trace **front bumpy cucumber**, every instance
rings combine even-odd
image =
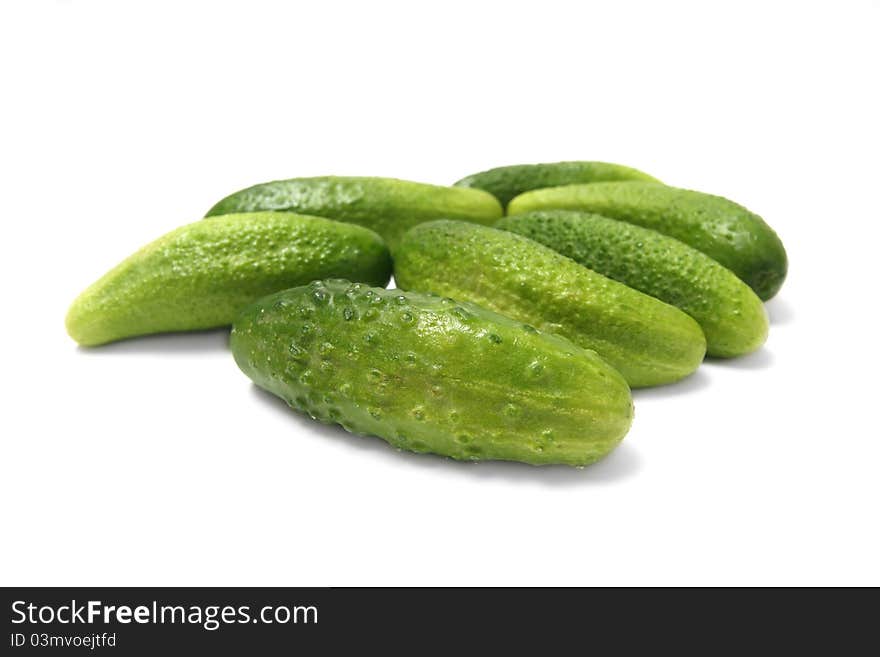
[[[682,309],[699,323],[706,337],[708,355],[720,357],[734,357],[752,352],[764,343],[768,332],[767,316],[761,301],[750,288],[729,270],[704,254],[673,238],[649,229],[593,214],[562,210],[533,212],[503,218],[495,226],[531,238],[595,271]]]
[[[206,216],[212,216],[238,212],[269,211],[288,211],[320,216],[361,225],[380,234],[393,250],[402,234],[409,228],[421,222],[441,218],[447,218],[490,224],[502,216],[503,212],[499,203],[492,195],[481,190],[439,186],[390,178],[326,176],[283,180],[256,185],[227,196],[209,210]]]
[[[68,313],[66,323],[69,334],[82,345],[93,346],[133,336],[162,332],[206,329],[230,324],[242,307],[267,294],[322,278],[343,276],[376,285],[385,285],[390,278],[391,262],[387,247],[378,235],[364,228],[323,218],[284,213],[267,212],[223,216],[211,221],[201,221],[174,230],[135,253],[92,285],[75,300]]]
[[[676,308],[594,272],[545,246],[523,236],[493,228],[452,221],[436,221],[419,225],[406,234],[401,243],[395,261],[395,280],[401,288],[439,294],[473,302],[546,331],[562,335],[578,345],[595,351],[620,372],[631,386],[640,387],[670,383],[690,374],[699,366],[705,354],[706,342],[699,325],[689,316]]]
[[[660,182],[648,174],[633,168],[617,164],[594,161],[567,161],[563,162],[503,166],[473,174],[453,183],[457,186],[481,189],[493,194],[505,206],[516,196],[530,190],[574,184],[608,181],[635,181]]]
[[[610,182],[585,185],[573,185],[529,191],[513,199],[508,208],[509,216],[537,210],[565,209],[590,212],[649,228],[673,237],[704,253],[732,271],[754,290],[762,300],[769,300],[779,291],[787,272],[787,255],[780,239],[763,219],[742,206],[722,197],[657,184],[633,182],[621,183]]]
[[[471,304],[416,293],[379,289],[343,281],[324,281],[281,292],[258,301],[243,311],[234,323],[230,345],[238,366],[260,387],[284,399],[293,408],[324,422],[340,424],[350,432],[378,436],[399,448],[471,460],[496,459],[545,464],[587,465],[606,455],[626,435],[632,420],[632,399],[624,379],[593,352]]]

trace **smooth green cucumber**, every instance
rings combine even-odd
[[[543,330],[561,335],[582,347],[594,350],[621,373],[631,386],[639,387],[671,383],[693,372],[703,359],[707,345],[702,330],[692,318],[678,309],[592,271],[537,242],[517,234],[493,228],[460,222],[442,220],[422,224],[410,230],[401,242],[395,261],[395,279],[400,288],[429,292],[473,302]]]
[[[284,399],[291,407],[325,423],[338,423],[350,432],[377,436],[399,448],[470,460],[497,459],[539,464],[587,465],[611,451],[628,431],[633,415],[631,395],[623,378],[596,355],[567,341],[473,305],[422,294],[372,288],[339,280],[313,283],[264,298],[245,309],[234,322],[230,344],[237,364],[258,386]]]
[[[496,223],[496,227],[523,235],[541,243],[593,270],[681,309],[699,323],[706,337],[708,354],[717,357],[734,357],[752,352],[765,342],[768,331],[767,315],[760,300],[753,291],[732,272],[704,254],[676,239],[636,225],[593,214],[561,210],[549,210],[506,217]]]
[[[343,276],[376,285],[385,285],[390,278],[391,262],[387,247],[378,235],[364,228],[323,218],[284,213],[266,212],[230,215],[210,221],[201,221],[178,228],[141,249],[110,271],[81,294],[71,306],[66,321],[68,333],[81,345],[92,346],[134,336],[162,332],[206,329],[230,324],[242,307],[267,294],[322,278]]]
[[[586,185],[572,185],[526,192],[512,200],[508,208],[508,215],[521,214],[535,210],[564,209],[592,212],[659,231],[677,239],[706,254],[732,271],[754,290],[762,300],[768,300],[778,292],[787,274],[787,256],[779,237],[763,219],[742,206],[722,197],[650,183],[618,183],[611,182]]]
[[[256,185],[235,193],[221,200],[208,211],[207,216],[267,210],[300,212],[305,214],[321,216],[362,225],[380,234],[393,250],[403,233],[416,224],[433,219],[446,218],[490,224],[502,216],[503,211],[498,202],[492,195],[481,190],[439,186],[388,178],[362,177],[336,177],[330,176],[282,180]]]
[[[618,164],[593,161],[565,161],[563,162],[504,166],[484,171],[466,177],[453,184],[457,186],[484,190],[492,194],[505,206],[516,196],[530,190],[573,184],[609,181],[636,181],[659,182],[656,178],[636,169]]]

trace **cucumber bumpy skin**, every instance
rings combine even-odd
[[[778,292],[787,274],[787,255],[780,239],[768,224],[759,216],[723,197],[656,184],[635,182],[621,183],[608,182],[585,185],[572,185],[526,192],[512,200],[508,208],[508,215],[521,214],[535,210],[564,209],[592,212],[652,229],[675,238],[704,253],[732,271],[754,290],[762,300],[768,300]]]
[[[391,262],[387,247],[378,235],[364,228],[323,218],[284,213],[267,212],[224,216],[211,221],[201,221],[178,228],[143,248],[117,266],[82,293],[72,304],[66,319],[67,332],[81,345],[93,346],[133,336],[162,332],[206,329],[230,324],[241,308],[266,294],[326,277],[344,276],[376,285],[385,285],[390,278]]]
[[[599,273],[682,309],[699,323],[706,337],[708,356],[733,357],[751,353],[765,342],[768,331],[767,316],[761,301],[749,287],[730,271],[704,254],[673,238],[649,229],[593,214],[562,210],[530,212],[501,219],[496,227],[526,236]]]
[[[441,218],[448,218],[491,224],[504,214],[497,200],[490,194],[481,190],[439,186],[389,178],[328,176],[322,177],[289,179],[259,184],[237,192],[221,200],[207,212],[207,216],[263,210],[300,212],[362,225],[380,234],[393,251],[402,234],[409,228],[421,222]]]
[[[692,318],[678,309],[592,271],[545,246],[523,236],[498,229],[460,222],[440,220],[416,226],[405,235],[395,259],[395,279],[400,288],[439,294],[475,303],[548,332],[556,333],[585,348],[594,350],[624,376],[631,387],[641,387],[671,383],[692,373],[704,359],[706,344],[702,330]]]
[[[472,305],[429,295],[382,289],[337,280],[320,282],[270,295],[245,309],[234,322],[230,343],[237,365],[260,387],[282,398],[293,408],[323,422],[340,424],[350,432],[377,436],[401,449],[471,460],[498,459],[540,464],[586,465],[603,457],[617,445],[630,427],[633,415],[632,398],[624,379],[593,352],[579,348],[568,341]]]
[[[454,183],[455,186],[482,189],[494,195],[505,208],[515,196],[530,190],[582,183],[592,183],[606,181],[630,181],[659,182],[656,178],[636,169],[618,164],[593,161],[565,161],[563,162],[504,166],[473,174]]]

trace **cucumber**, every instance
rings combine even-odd
[[[388,178],[362,177],[337,177],[329,176],[283,180],[256,185],[235,193],[221,200],[208,211],[207,217],[238,212],[267,211],[290,211],[321,216],[361,225],[380,234],[393,250],[403,233],[409,228],[424,221],[441,218],[448,218],[491,224],[504,214],[497,200],[490,194],[480,190],[439,186]]]
[[[472,305],[427,295],[382,289],[336,280],[320,281],[263,298],[242,311],[233,326],[230,343],[238,367],[260,387],[284,399],[293,408],[323,422],[340,424],[350,432],[377,436],[399,448],[469,460],[497,459],[539,464],[588,465],[610,452],[630,428],[633,413],[631,396],[625,381],[593,352],[579,348],[568,341]]]
[[[752,352],[765,342],[768,330],[767,315],[760,300],[751,289],[734,274],[706,255],[673,238],[649,229],[593,214],[561,210],[550,210],[505,217],[495,226],[531,238],[599,273],[682,309],[699,323],[706,337],[708,355],[719,357],[734,357]]]
[[[211,221],[200,221],[174,230],[143,248],[117,266],[82,293],[72,304],[66,319],[67,332],[81,345],[92,346],[134,336],[161,332],[206,329],[230,324],[241,308],[266,294],[326,277],[344,276],[376,285],[385,285],[390,278],[391,262],[387,247],[378,235],[364,228],[323,218],[284,213],[266,212],[225,216]]]
[[[477,173],[466,177],[453,184],[456,186],[480,189],[491,193],[505,206],[516,196],[529,190],[581,183],[591,183],[603,181],[637,181],[660,182],[648,174],[633,168],[617,164],[592,161],[568,161],[562,162],[504,166]]]
[[[671,383],[693,372],[704,358],[706,343],[702,331],[693,319],[678,309],[592,271],[531,239],[499,229],[460,222],[441,220],[416,226],[404,236],[395,259],[395,279],[400,288],[439,294],[475,303],[548,332],[560,334],[582,347],[594,350],[625,377],[630,386],[639,387]]]
[[[511,201],[507,214],[521,214],[535,210],[566,209],[591,212],[653,229],[675,238],[704,253],[732,271],[751,287],[762,300],[769,300],[779,291],[787,272],[787,256],[779,237],[762,218],[730,200],[717,196],[650,183],[609,183],[574,185],[525,192]]]

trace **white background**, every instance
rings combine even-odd
[[[880,10],[877,2],[586,3],[376,2],[34,2],[4,2],[0,10],[2,237],[2,420],[0,582],[7,585],[720,584],[880,584],[880,436],[876,409],[877,297]],[[220,197],[247,185],[284,177],[329,174],[386,175],[444,184],[491,165],[592,158],[636,165],[670,183],[729,196],[763,215],[785,240],[791,263],[788,283],[768,307],[773,327],[765,349],[740,361],[707,364],[681,385],[635,393],[636,421],[621,447],[608,460],[584,470],[503,464],[466,464],[397,452],[376,439],[357,438],[299,417],[250,385],[227,353],[225,332],[143,339],[92,350],[79,350],[63,331],[66,307],[83,287],[138,247],[182,223],[196,221]]]

